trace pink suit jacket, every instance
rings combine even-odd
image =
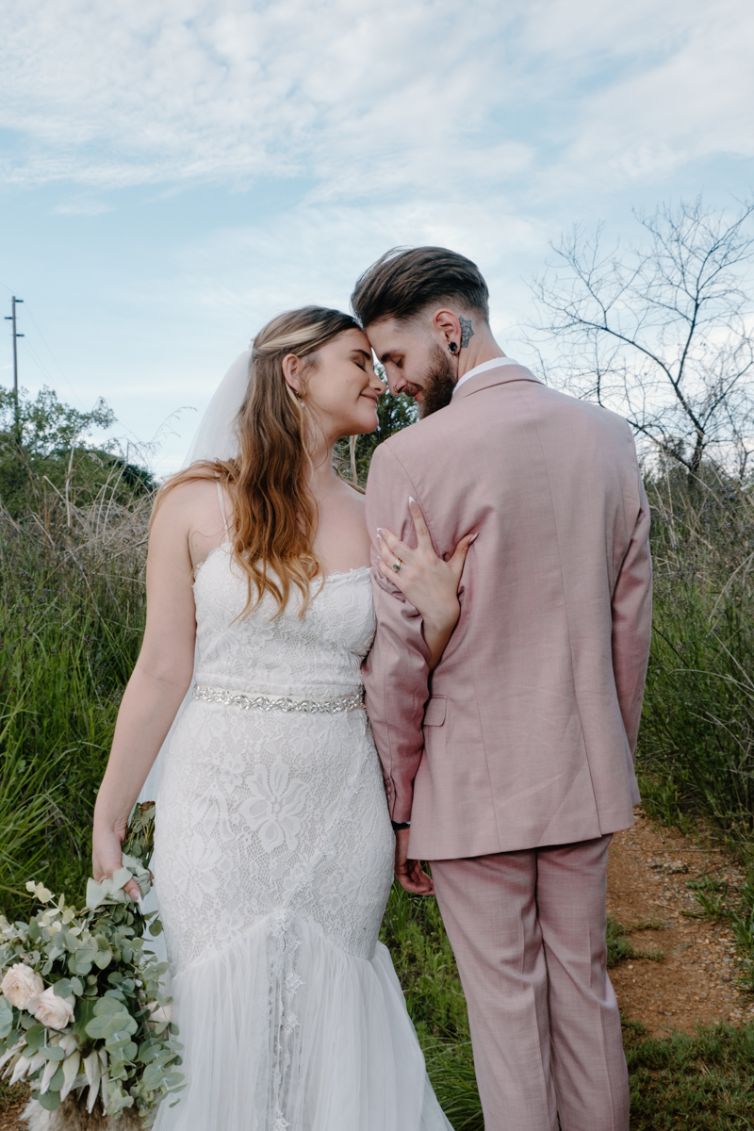
[[[420,619],[414,607],[373,567],[378,632],[364,667],[367,709],[382,764],[391,818],[411,821],[410,854],[417,859],[449,859],[587,840],[631,825],[638,796],[633,764],[650,640],[651,576],[648,509],[630,429],[621,417],[548,388],[523,367],[509,364],[477,374],[457,390],[450,405],[387,440],[375,451],[368,480],[366,510],[376,564],[375,530],[383,526],[416,543],[406,503],[411,495],[420,503],[437,552],[449,555],[464,533],[479,531],[464,566],[459,623],[436,670],[430,676]]]

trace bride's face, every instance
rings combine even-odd
[[[377,404],[384,391],[384,385],[374,372],[371,348],[364,333],[354,328],[343,332],[332,339],[317,351],[315,365],[307,372],[303,392],[304,403],[326,435],[333,440],[341,436],[373,432],[377,426]]]

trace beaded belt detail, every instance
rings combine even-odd
[[[361,690],[347,695],[323,700],[258,694],[252,694],[204,685],[194,685],[193,698],[204,702],[217,703],[246,710],[276,711],[321,714],[341,713],[361,707],[363,703],[363,694]]]

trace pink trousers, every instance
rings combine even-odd
[[[628,1081],[617,1002],[606,969],[606,871],[610,836],[584,842],[466,859],[431,862],[437,899],[458,966],[468,1006],[474,1062],[487,1131],[600,1131],[627,1131],[629,1124]]]

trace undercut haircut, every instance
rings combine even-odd
[[[489,321],[488,287],[477,265],[464,256],[443,247],[426,246],[412,249],[393,248],[380,257],[358,280],[351,297],[352,308],[363,327],[380,320],[391,317],[399,321],[406,321],[430,304],[443,300],[457,301],[465,309],[478,311]]]

